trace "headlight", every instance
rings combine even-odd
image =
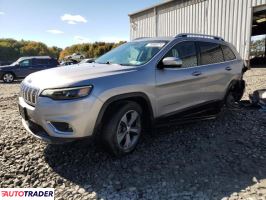
[[[92,90],[92,86],[84,86],[80,87],[67,88],[57,89],[48,89],[44,90],[41,94],[41,96],[46,97],[48,97],[55,100],[67,100],[80,98],[88,96],[91,92]]]

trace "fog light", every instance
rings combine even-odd
[[[61,122],[50,122],[55,129],[61,132],[73,132],[73,130],[71,126],[72,125],[67,124],[69,123]]]

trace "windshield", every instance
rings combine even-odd
[[[116,64],[128,66],[137,66],[142,65],[146,63],[154,57],[162,48],[168,42],[166,41],[141,41],[137,42],[130,42],[122,45],[114,49],[95,60],[96,63],[105,64]]]
[[[19,59],[11,64],[11,66],[14,66],[20,63],[21,60],[22,62],[23,58],[19,58]]]

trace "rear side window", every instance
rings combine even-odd
[[[224,56],[225,61],[228,61],[236,59],[236,57],[232,50],[231,51],[230,47],[223,45],[222,44],[222,48]]]
[[[203,65],[219,63],[224,62],[223,53],[221,48],[219,44],[207,42],[199,42],[200,59],[200,64]]]
[[[197,66],[197,56],[196,47],[194,42],[181,42],[174,46],[165,56],[166,57],[177,57],[181,59],[182,61],[182,67],[186,68],[187,67],[192,67]]]
[[[48,59],[39,59],[35,58],[34,60],[33,58],[33,65],[38,66],[36,67],[45,66],[49,64],[48,62]]]

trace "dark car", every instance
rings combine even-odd
[[[55,67],[57,67],[59,64],[57,60],[48,56],[33,56],[31,57],[22,57],[20,58],[15,62],[10,65],[2,66],[0,66],[0,77],[4,82],[9,83],[13,82],[15,79],[19,79],[24,78],[28,75],[34,72]]]

